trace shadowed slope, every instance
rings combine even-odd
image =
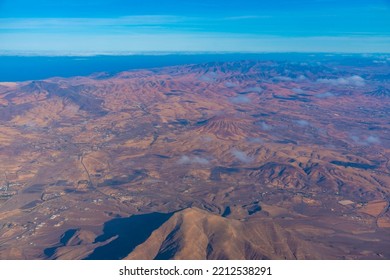
[[[310,245],[296,237],[290,232],[282,228],[270,219],[254,219],[246,221],[242,221],[224,218],[196,208],[189,208],[182,211],[176,212],[168,221],[155,231],[152,234],[145,242],[137,247],[126,259],[298,259],[318,259],[319,255],[313,245]]]
[[[101,259],[105,260],[110,259],[122,259],[138,245],[145,241],[153,231],[166,221],[173,214],[154,213],[149,214],[132,216],[128,218],[118,218],[107,222],[104,226],[103,234],[99,236],[95,239],[95,243],[103,242],[113,237],[117,237],[113,241],[103,246],[96,248],[92,254],[84,259]]]

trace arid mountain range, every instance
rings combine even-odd
[[[84,77],[61,78],[0,84],[0,259],[390,259],[390,63],[365,63],[358,61],[332,59],[320,62],[260,61],[216,62],[123,72],[115,74],[99,73]]]

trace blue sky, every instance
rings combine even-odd
[[[281,52],[285,51],[306,52],[390,52],[390,0],[273,0],[269,1],[195,0],[113,0],[109,1],[97,0],[37,0],[33,1],[21,0],[0,0],[0,53],[21,54],[25,53],[82,54],[144,52]]]

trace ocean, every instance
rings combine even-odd
[[[106,72],[110,74],[114,74],[122,71],[140,69],[144,69],[167,66],[221,61],[256,60],[274,60],[278,61],[282,60],[293,61],[319,61],[327,57],[325,54],[276,53],[250,54],[230,53],[232,54],[180,54],[158,55],[140,55],[118,56],[83,56],[79,57],[75,56],[53,56],[49,57],[41,56],[0,56],[0,82],[12,82],[32,80],[40,80],[52,77],[60,77],[83,76],[101,72]]]

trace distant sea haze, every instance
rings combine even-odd
[[[129,70],[142,69],[187,64],[192,64],[221,61],[256,60],[271,60],[320,61],[327,58],[327,54],[311,54],[289,53],[264,53],[260,54],[240,53],[232,53],[228,54],[179,54],[157,55],[141,55],[119,56],[17,56],[0,56],[0,82],[11,82],[46,79],[52,77],[61,77],[84,76],[99,72],[106,72],[113,74],[123,71]]]

